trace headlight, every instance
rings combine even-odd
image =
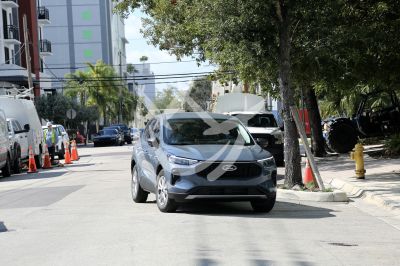
[[[179,157],[172,155],[171,154],[168,158],[169,162],[174,163],[172,164],[185,165],[191,165],[195,164],[199,162],[198,160],[191,159]]]
[[[272,168],[276,168],[276,166],[274,158],[272,156],[270,157],[265,159],[259,160],[257,161],[261,164],[262,164],[264,170],[270,170]]]

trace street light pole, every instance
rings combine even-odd
[[[119,108],[118,123],[122,123],[122,83],[119,87]],[[119,70],[121,79],[122,81],[122,55],[121,51],[118,52],[119,56]]]

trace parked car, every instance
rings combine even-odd
[[[95,147],[109,145],[122,145],[123,143],[123,137],[117,129],[105,129],[101,130],[94,136],[93,141]]]
[[[132,142],[132,138],[130,133],[131,133],[130,129],[127,125],[123,124],[115,124],[110,126],[111,127],[115,127],[117,126],[121,128],[123,132],[124,138],[124,142],[128,143],[126,144],[131,144]]]
[[[0,169],[2,173],[3,177],[7,177],[11,175],[11,159],[10,146],[7,127],[6,117],[4,112],[1,108],[0,111]]]
[[[59,124],[53,124],[52,126],[54,131],[56,131],[57,139],[55,150],[55,152],[59,159],[64,159],[65,151],[65,143],[68,142],[69,144],[70,140],[69,137],[66,130],[65,130],[64,126],[63,126]],[[44,133],[47,129],[47,127],[45,126],[42,127]],[[71,147],[68,148],[71,149]]]
[[[230,112],[229,114],[238,118],[247,128],[250,133],[259,145],[273,155],[275,160],[278,165],[284,165],[284,154],[283,133],[282,129],[278,125],[274,116],[272,112],[260,112],[244,111],[242,112]]]
[[[36,165],[39,169],[42,164],[42,155],[43,149],[42,145],[43,137],[43,133],[40,120],[33,102],[32,100],[22,99],[15,99],[14,97],[4,96],[0,96],[0,105],[3,110],[7,116],[16,119],[22,125],[29,124],[28,140],[29,146],[32,146],[34,155],[35,157]]]
[[[132,141],[138,141],[140,136],[140,132],[139,129],[135,128],[130,128],[130,132]]]
[[[148,123],[142,135],[133,152],[131,164],[131,185],[132,197],[135,202],[141,203],[146,201],[149,193],[155,193],[158,208],[163,212],[174,212],[181,202],[193,200],[206,199],[237,201],[250,201],[253,208],[256,212],[268,212],[273,208],[276,198],[276,166],[273,156],[258,145],[241,122],[235,117],[220,114],[208,113],[177,113],[175,114],[163,114],[155,117]]]
[[[12,118],[7,118],[7,122],[8,134],[10,143],[11,153],[12,169],[14,173],[21,173],[21,162],[29,160],[29,152],[28,133],[30,129],[28,124],[24,125],[24,129],[16,119]]]

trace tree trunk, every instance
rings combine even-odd
[[[279,80],[280,92],[282,103],[282,112],[284,124],[284,145],[285,149],[284,153],[285,163],[285,186],[291,188],[296,185],[302,185],[300,158],[299,145],[297,129],[290,110],[290,106],[294,105],[294,93],[290,85],[290,73],[291,69],[290,54],[289,17],[288,19],[287,8],[284,0],[279,0],[277,4],[277,14],[279,21]]]
[[[307,85],[305,88],[305,101],[308,112],[312,136],[312,147],[314,156],[319,157],[323,157],[325,154],[325,141],[323,137],[322,131],[321,118],[318,106],[318,102],[314,90]]]

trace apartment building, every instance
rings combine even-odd
[[[150,67],[150,63],[143,63],[139,64],[134,64],[134,72],[128,75],[128,88],[130,92],[144,98],[145,102],[150,104],[150,103],[154,102],[156,93],[155,82],[155,76]]]
[[[124,19],[119,15],[113,13],[113,8],[115,4],[110,0],[41,0],[43,5],[49,10],[52,18],[51,24],[44,28],[44,34],[52,39],[52,46],[53,56],[46,58],[46,65],[51,69],[53,74],[59,79],[63,79],[66,74],[75,72],[77,70],[85,70],[87,66],[86,63],[90,63],[94,64],[99,60],[103,60],[106,64],[113,65],[117,73],[124,78],[126,75],[126,56],[125,45],[127,41],[125,37],[125,28]],[[61,90],[63,85],[62,82],[55,82],[53,87]]]
[[[50,23],[49,13],[43,7],[40,0],[2,0],[0,3],[1,14],[0,25],[0,94],[17,94],[29,88],[26,54],[28,48],[30,56],[28,62],[31,67],[31,74],[33,81],[33,88],[31,94],[36,97],[43,93],[45,89],[52,86],[50,77],[43,66],[43,62],[47,56],[51,55],[51,43],[43,38],[43,28]],[[23,25],[23,18],[25,15],[27,19],[27,29],[29,38],[28,47],[25,47],[25,43]],[[39,81],[43,79],[42,83]]]

